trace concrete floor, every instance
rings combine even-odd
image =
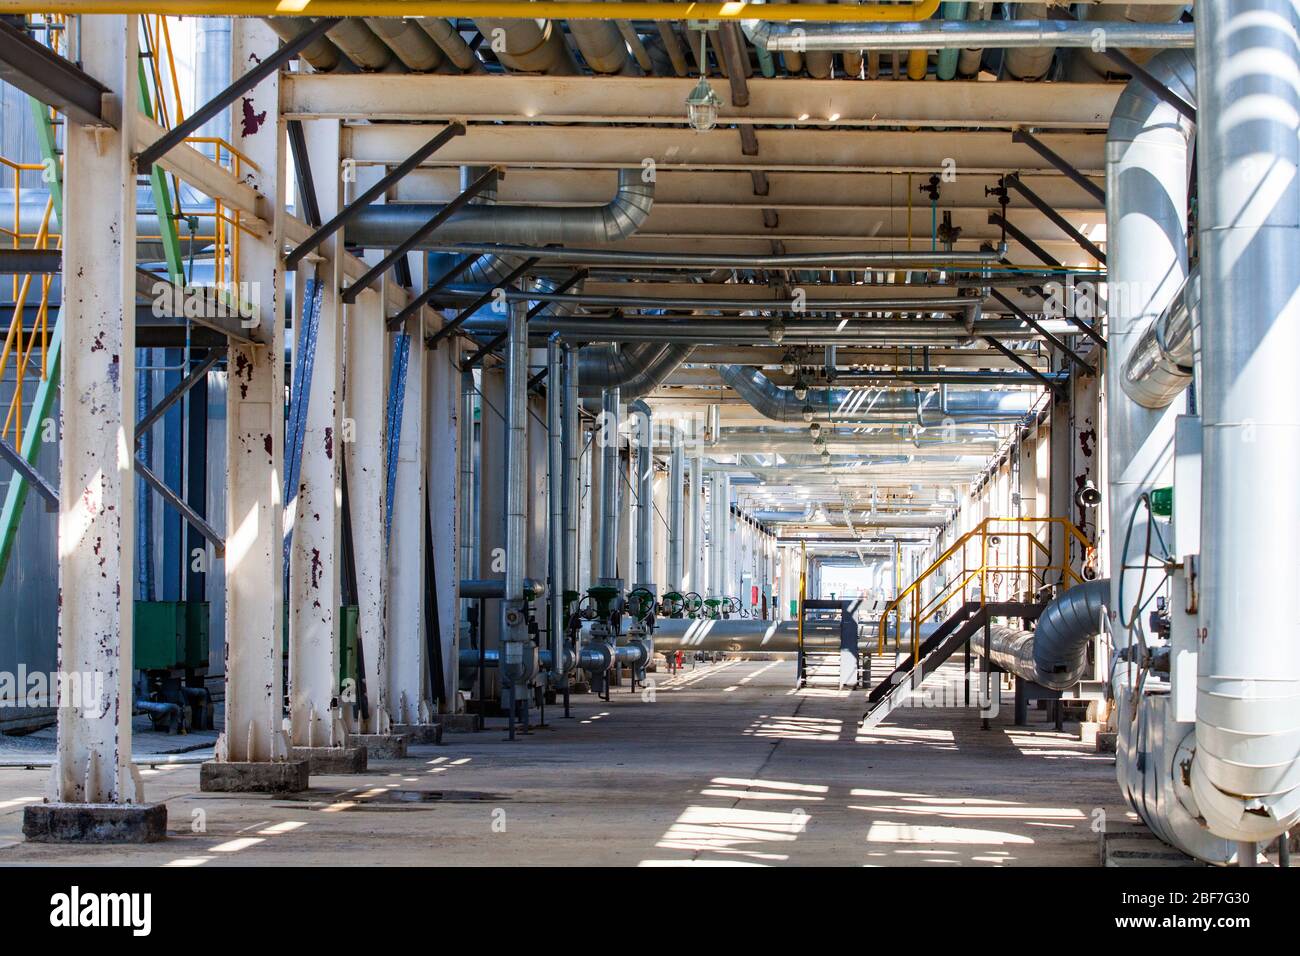
[[[1098,865],[1097,809],[1124,820],[1111,757],[1089,752],[1070,731],[1056,734],[1046,722],[1013,729],[1009,693],[991,731],[982,731],[976,711],[955,707],[910,707],[896,711],[883,726],[859,732],[864,693],[792,689],[794,666],[790,661],[728,661],[658,678],[652,695],[616,687],[611,702],[577,696],[570,721],[548,708],[549,726],[511,744],[499,724],[478,735],[449,735],[443,747],[417,747],[407,760],[374,762],[366,775],[313,777],[310,792],[292,797],[199,794],[197,766],[144,770],[147,796],[168,803],[170,838],[145,847],[59,847],[21,843],[22,806],[41,797],[47,772],[0,768],[0,865],[28,864],[217,866],[222,865],[503,865]],[[950,670],[931,679],[961,676]]]

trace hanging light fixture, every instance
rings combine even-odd
[[[723,102],[707,81],[706,25],[700,24],[701,45],[700,58],[700,80],[686,100],[688,123],[695,131],[708,131],[716,126],[719,108]]]

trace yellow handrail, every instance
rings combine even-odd
[[[1060,564],[1053,563],[1051,549],[1030,530],[1021,530],[1023,525],[1059,526],[1068,538],[1076,539],[1086,553],[1090,546],[1088,539],[1067,517],[988,517],[954,541],[936,560],[886,606],[878,627],[878,652],[883,655],[890,616],[897,615],[896,648],[901,637],[904,601],[910,603],[910,643],[914,661],[918,651],[920,626],[940,613],[955,598],[966,593],[968,587],[978,582],[980,605],[988,600],[990,576],[996,590],[1004,576],[1024,577],[1024,591],[1032,592],[1047,584],[1047,572],[1058,571],[1060,584],[1066,588],[1084,579],[1070,567],[1068,548],[1063,549]],[[936,589],[928,598],[924,598],[924,583],[959,557],[962,563],[960,571]],[[1018,560],[1005,564],[999,556],[1002,538],[1011,538],[1026,546],[1028,563]],[[968,546],[978,539],[980,548],[978,563],[968,561]],[[995,553],[990,555],[991,544]]]

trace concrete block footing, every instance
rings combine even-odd
[[[300,792],[307,789],[309,784],[309,762],[305,759],[256,762],[229,762],[209,761],[202,764],[200,770],[200,790],[204,792],[252,792],[271,793]]]
[[[444,730],[441,721],[427,724],[399,724],[394,727],[394,733],[407,736],[411,745],[420,745],[441,744]]]
[[[1117,732],[1104,730],[1099,730],[1096,734],[1096,750],[1100,753],[1115,753],[1117,748]]]
[[[167,812],[165,804],[106,804],[40,803],[24,807],[23,832],[28,841],[44,843],[132,844],[159,842],[166,838]]]
[[[368,763],[368,753],[366,747],[349,746],[347,747],[292,747],[291,752],[292,760],[307,760],[310,774],[353,774],[366,772]]]
[[[460,714],[445,714],[439,716],[439,721],[446,733],[465,733],[482,731],[483,719],[481,714],[462,713]]]
[[[410,739],[408,735],[399,733],[390,734],[348,734],[346,740],[346,747],[364,747],[371,759],[398,759],[406,757]]]
[[[1108,823],[1099,834],[1100,863],[1106,867],[1198,867],[1206,865],[1166,844],[1153,834],[1144,824],[1127,821]]]

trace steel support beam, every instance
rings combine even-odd
[[[323,18],[313,23],[296,38],[260,60],[254,68],[241,76],[213,99],[195,110],[182,122],[171,128],[161,137],[139,152],[136,157],[137,168],[145,170],[171,149],[199,131],[204,125],[233,104],[235,100],[257,87],[262,81],[279,72],[280,68],[305,48],[324,36],[327,31],[338,23],[340,18]]]
[[[432,298],[481,257],[477,254],[470,254],[462,257],[436,280],[428,285],[422,292],[387,320],[387,330],[392,332],[402,328],[406,321],[425,307]]]
[[[286,258],[287,265],[291,267],[320,245],[323,240],[345,226],[359,212],[381,197],[393,186],[453,138],[465,134],[465,127],[459,123],[452,123],[432,137],[402,162],[392,169],[345,206],[325,224],[321,225],[308,237],[291,251]]]
[[[51,485],[35,467],[28,462],[26,458],[5,439],[0,436],[0,457],[7,461],[21,477],[33,486],[41,496],[45,498],[52,506],[57,507],[59,503],[58,489]]]
[[[0,249],[0,275],[52,274],[60,272],[62,267],[62,252],[57,249]]]
[[[55,768],[48,797],[59,803],[142,804],[144,790],[131,760],[135,496],[130,457],[122,451],[133,447],[135,388],[134,348],[136,183],[130,153],[136,109],[125,109],[119,130],[69,121],[65,146],[65,182],[94,185],[66,191],[64,221],[77,224],[64,235],[64,312],[66,347],[62,362],[63,423],[60,454],[58,673],[103,683],[90,709],[60,699]],[[135,105],[137,94],[137,17],[86,18],[81,25],[86,72],[104,81],[122,103]]]
[[[1020,129],[1012,132],[1012,143],[1026,145],[1064,175],[1073,181],[1098,202],[1104,204],[1105,200],[1105,191],[1092,182],[1075,167],[1058,153],[1025,129]]]
[[[480,308],[492,300],[495,289],[507,289],[538,263],[537,258],[528,258],[503,278],[497,286],[483,293],[451,319],[444,322],[429,338],[427,344],[431,348],[436,348],[438,343],[452,334]]]
[[[988,224],[1000,227],[1010,237],[1021,245],[1033,255],[1047,265],[1057,268],[1064,268],[1063,263],[1051,255],[1021,230],[999,213],[988,213]]]
[[[1019,193],[1063,232],[1100,263],[1105,264],[1106,258],[1104,251],[1080,232],[1070,223],[1023,182],[1017,173],[1003,177],[1003,184]]]
[[[224,350],[212,349],[206,358],[183,379],[161,400],[135,423],[135,441],[138,445],[143,435],[178,401],[199,381],[205,379],[208,373],[224,355]]]
[[[230,342],[228,360],[226,460],[225,663],[226,728],[215,753],[217,762],[265,762],[287,759],[288,748],[281,717],[284,699],[282,625],[285,602],[283,566],[284,382],[284,275],[281,232],[286,217],[272,215],[270,236],[245,236],[241,241],[241,276],[253,291],[263,344]],[[255,181],[260,195],[278,210],[285,194],[285,170],[280,158],[287,131],[277,113],[279,75],[273,75],[250,94],[252,109],[268,112],[269,129],[257,135],[245,134],[236,123],[233,145],[258,165]],[[279,39],[260,21],[239,19],[232,22],[232,62],[243,63],[274,52]]]
[[[501,172],[494,167],[481,174],[457,197],[440,208],[435,214],[372,267],[360,278],[343,290],[342,296],[345,303],[352,303],[361,292],[368,288],[395,263],[402,259],[424,239],[436,231],[438,227],[451,218],[462,208],[469,204],[475,197],[499,178]]]
[[[462,371],[467,371],[473,368],[484,358],[505,343],[508,337],[508,329],[498,334],[468,357],[461,365]],[[564,294],[582,282],[588,276],[588,270],[580,269],[552,291],[557,294]],[[526,321],[531,319],[549,307],[549,303],[538,303],[529,310],[526,317]]]
[[[1163,100],[1172,106],[1193,123],[1197,122],[1197,111],[1195,106],[1189,103],[1156,78],[1142,66],[1123,53],[1121,49],[1108,46],[1103,52],[1105,56],[1118,66],[1121,70],[1145,85]]]
[[[990,294],[1014,315],[1029,326],[1037,333],[1049,342],[1052,346],[1065,354],[1082,370],[1088,374],[1096,374],[1096,369],[1081,356],[1072,349],[1061,339],[1048,330],[1044,326],[1018,307],[998,291],[994,290]],[[1043,379],[1048,377],[1040,373],[1036,373],[1038,378]]]
[[[212,544],[217,558],[225,558],[225,542],[219,531],[214,528],[195,510],[142,461],[137,458],[134,462],[134,470],[155,492],[205,539]]]
[[[108,119],[104,107],[109,90],[86,72],[31,37],[25,31],[6,20],[0,20],[0,79],[40,101],[62,112],[69,121],[84,126],[108,127],[119,125]]]

